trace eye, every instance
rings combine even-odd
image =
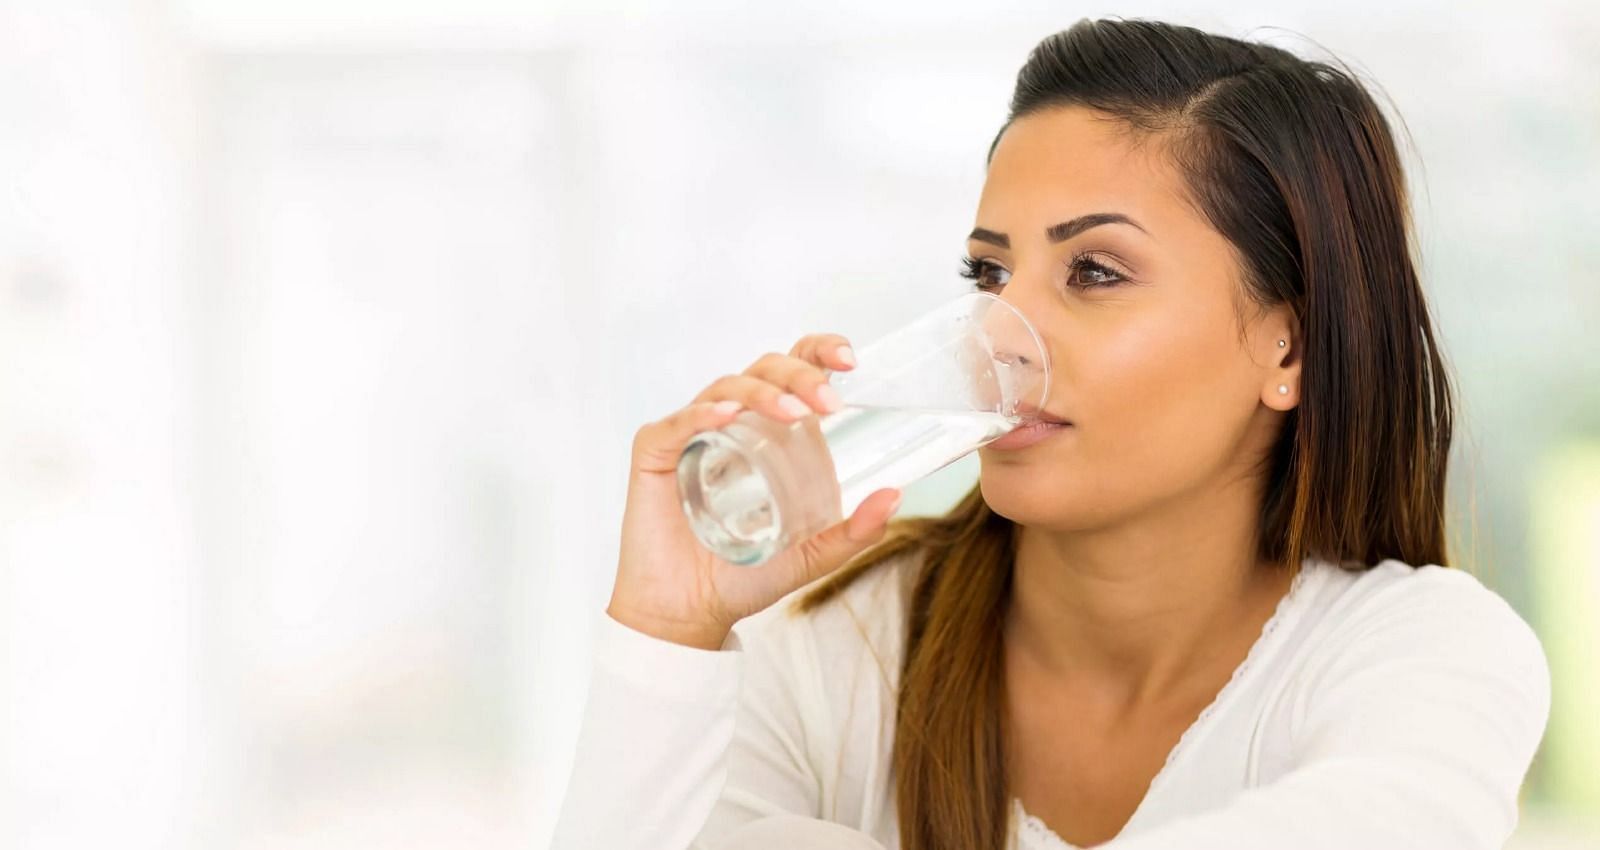
[[[1083,290],[1116,286],[1127,281],[1127,276],[1110,265],[1094,259],[1090,252],[1081,252],[1071,257],[1065,264],[1068,276],[1067,284]],[[990,292],[1003,288],[1010,275],[1008,270],[991,260],[963,256],[961,260],[963,268],[958,274],[974,282],[974,289]]]
[[[1010,272],[991,260],[985,259],[976,259],[969,256],[963,256],[961,260],[963,267],[959,273],[961,277],[972,280],[974,288],[980,291],[990,292],[1001,288],[1005,285],[1005,281],[996,282],[992,277],[997,274],[1004,274],[1008,280]]]
[[[1123,274],[1110,266],[1093,259],[1090,252],[1082,252],[1074,255],[1067,263],[1068,275],[1068,283],[1081,289],[1087,289],[1116,286],[1128,279]]]

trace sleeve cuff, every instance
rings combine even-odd
[[[637,691],[680,702],[708,706],[723,706],[736,702],[740,685],[745,655],[736,639],[725,642],[725,649],[715,651],[686,646],[645,634],[620,623],[603,611],[596,625],[594,648],[596,666]]]

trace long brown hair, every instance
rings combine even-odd
[[[1169,138],[1196,207],[1234,247],[1242,265],[1247,299],[1265,307],[1288,304],[1301,327],[1301,400],[1262,466],[1267,483],[1260,511],[1259,555],[1266,562],[1293,570],[1309,555],[1361,570],[1390,557],[1414,564],[1446,564],[1445,483],[1452,428],[1452,393],[1413,260],[1410,215],[1400,160],[1387,120],[1354,73],[1344,66],[1307,60],[1275,47],[1149,21],[1085,20],[1040,42],[1019,72],[1007,122],[1056,105],[1082,105],[1116,116],[1136,131]],[[913,550],[923,556],[909,595],[906,642],[898,695],[893,767],[903,850],[982,850],[1003,845],[1010,811],[1005,765],[1005,702],[1001,627],[1010,594],[1016,527],[990,510],[976,487],[944,517],[897,519],[883,541],[799,597],[794,611],[810,612],[874,566]]]

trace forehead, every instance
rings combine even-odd
[[[1080,106],[1055,107],[1017,119],[1003,132],[990,161],[979,206],[979,223],[988,222],[1010,231],[1022,226],[1041,231],[1045,226],[1086,212],[1117,211],[1140,221],[1158,240],[1162,230],[1194,224],[1183,220],[1194,216],[1185,201],[1184,184],[1160,137],[1136,134],[1121,120]]]

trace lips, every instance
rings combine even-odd
[[[1069,422],[1060,424],[1033,419],[1024,422],[987,445],[990,449],[1008,452],[1023,449],[1045,440],[1057,434],[1069,432],[1073,429]]]
[[[1046,411],[1026,401],[1019,401],[1016,407],[1016,412],[1021,416],[1030,421],[1040,421],[1055,424],[1071,424],[1069,420]]]

